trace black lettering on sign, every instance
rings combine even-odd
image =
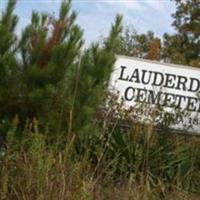
[[[190,92],[198,92],[200,88],[200,83],[199,79],[194,78],[190,78],[190,86],[188,90]]]
[[[166,75],[165,84],[164,83],[163,87],[170,88],[174,88],[175,84],[176,75],[172,74],[167,74],[166,72],[165,77]]]
[[[124,70],[128,67],[124,66],[119,66],[121,67],[121,71],[120,75],[119,80],[127,81],[129,78],[129,76],[124,77]]]
[[[158,72],[154,72],[154,79],[152,83],[152,86],[161,86],[163,83],[164,79],[164,75],[162,73]]]
[[[139,74],[139,73],[138,69],[135,69],[129,81],[133,82],[133,80],[134,78],[136,83],[140,83]]]
[[[129,87],[127,88],[126,89],[124,95],[125,100],[129,101],[133,100],[134,96],[135,90],[133,87]]]

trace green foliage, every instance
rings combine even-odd
[[[74,130],[83,130],[87,126],[91,128],[93,122],[88,123],[90,119],[94,118],[94,115],[104,96],[104,92],[115,60],[113,50],[116,46],[118,36],[122,29],[121,25],[122,17],[117,15],[116,21],[112,28],[108,38],[105,40],[105,44],[101,47],[97,44],[94,44],[82,54],[81,49],[83,42],[81,29],[75,23],[76,13],[70,11],[71,1],[63,1],[60,8],[59,19],[45,13],[39,13],[33,10],[31,22],[23,31],[21,37],[13,46],[19,43],[18,48],[18,52],[13,55],[18,58],[18,66],[17,70],[19,75],[15,84],[20,89],[16,91],[16,109],[13,107],[10,108],[10,116],[12,117],[18,114],[23,125],[27,117],[31,119],[35,117],[42,121],[44,127],[48,126],[56,131],[55,124],[59,124],[58,132],[60,129],[70,132]],[[9,9],[8,11],[12,16],[12,10]],[[63,129],[63,123],[66,128]]]
[[[199,187],[200,174],[199,173],[199,138],[192,138],[168,135],[158,135],[153,127],[134,124],[131,128],[123,131],[117,122],[114,127],[109,125],[110,117],[106,115],[108,118],[103,120],[109,123],[104,126],[103,135],[96,138],[97,144],[95,145],[87,144],[87,154],[79,153],[79,160],[75,161],[70,158],[74,155],[73,137],[70,141],[66,141],[64,134],[60,139],[59,144],[53,143],[49,140],[48,132],[44,133],[40,132],[37,119],[27,124],[23,131],[23,136],[20,140],[16,135],[19,128],[18,124],[19,122],[17,116],[13,121],[7,136],[6,149],[0,153],[0,193],[1,199],[21,199],[22,197],[26,199],[56,199],[94,199],[99,194],[102,200],[106,194],[107,189],[112,185],[113,188],[118,187],[119,184],[124,187],[126,182],[128,184],[122,194],[128,193],[130,197],[138,196],[137,199],[163,199],[173,192],[177,191],[197,194],[197,199],[200,192]],[[89,154],[97,157],[97,163],[90,159]],[[101,188],[102,191],[95,193]],[[134,189],[134,194],[131,193]],[[110,191],[112,194],[112,187]]]
[[[199,38],[200,32],[200,5],[199,1],[195,0],[187,0],[185,1],[175,0],[176,6],[177,7],[176,12],[172,15],[174,19],[173,25],[177,31],[177,33],[173,35],[165,34],[164,37],[164,48],[163,53],[164,59],[165,59],[170,62],[181,64],[190,65],[198,67],[200,66],[200,60],[199,56],[200,48],[200,42]]]
[[[80,49],[83,43],[81,30],[74,22],[76,18],[76,12],[70,12],[70,1],[63,1],[60,8],[60,14],[58,19],[50,15],[33,12],[31,24],[26,27],[22,34],[20,41],[20,49],[22,61],[23,76],[23,90],[25,98],[25,104],[29,104],[32,110],[29,109],[26,114],[31,117],[35,117],[51,122],[48,116],[53,114],[55,118],[59,118],[59,109],[61,109],[61,104],[66,104],[65,102],[72,100],[66,97],[72,96],[70,87],[73,87],[71,82],[75,76],[76,70],[75,70],[80,53]]]
[[[10,53],[10,51],[13,52],[13,49],[11,49],[12,46],[16,40],[16,35],[15,37],[14,33],[18,20],[17,16],[12,14],[15,6],[16,2],[15,0],[10,0],[12,1],[9,1],[6,8],[4,12],[2,12],[0,23],[0,32],[1,36],[0,41],[0,53],[2,57],[5,54]]]
[[[18,103],[16,97],[17,97],[17,93],[19,90],[18,83],[17,85],[17,80],[19,75],[18,68],[18,64],[16,59],[15,56],[17,45],[17,38],[14,32],[15,32],[16,25],[18,20],[17,16],[12,14],[15,6],[16,1],[14,0],[10,0],[12,1],[9,1],[6,8],[4,12],[1,13],[0,24],[0,36],[1,34],[0,41],[0,87],[0,117],[2,117],[5,113],[9,113],[11,109],[16,110],[17,105],[16,104]]]
[[[143,125],[136,123],[139,117],[137,114],[131,117],[131,111],[117,114],[128,123],[129,127],[123,127],[124,121],[121,122],[114,111],[117,107],[120,111],[122,104],[117,104],[115,98],[109,99],[107,91],[109,78],[115,59],[115,53],[123,53],[140,57],[159,60],[160,40],[151,32],[144,34],[137,34],[128,29],[122,34],[122,16],[117,15],[107,38],[101,43],[95,43],[85,50],[81,49],[83,44],[82,31],[75,21],[77,14],[71,10],[71,1],[62,1],[58,18],[47,13],[33,12],[31,22],[23,31],[18,39],[15,34],[15,30],[17,23],[17,17],[13,13],[16,1],[9,0],[7,7],[1,16],[0,25],[0,136],[4,135],[5,139],[4,143],[0,148],[0,199],[108,199],[116,196],[116,199],[167,199],[173,193],[178,192],[187,196],[191,193],[199,194],[200,166],[199,139],[179,136],[171,136],[167,134],[159,134],[153,125]],[[174,118],[180,114],[170,115],[159,110],[158,114],[163,114],[166,126],[173,122]],[[174,38],[168,37],[165,42],[174,43]],[[176,50],[165,50],[171,56]],[[116,191],[112,188],[118,188],[120,192]],[[182,195],[177,195],[179,200]]]
[[[133,56],[135,57],[148,59],[155,60],[160,60],[161,58],[161,42],[159,38],[155,37],[153,32],[149,31],[145,34],[139,34],[131,27],[126,27],[125,31],[120,35],[120,39],[118,43],[118,46],[115,50],[117,54],[120,54],[128,56]]]

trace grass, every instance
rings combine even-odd
[[[199,186],[200,182],[200,138],[175,135],[168,135],[158,134],[152,126],[134,125],[129,130],[121,130],[117,123],[111,126],[105,125],[102,134],[98,137],[91,138],[84,151],[77,151],[77,137],[74,133],[69,141],[64,134],[60,136],[59,140],[49,140],[49,133],[40,133],[38,123],[36,120],[26,126],[23,131],[23,137],[18,137],[19,131],[17,119],[15,119],[12,126],[8,132],[6,146],[1,149],[0,164],[0,199],[6,199],[30,200],[35,199],[40,200],[53,199],[66,200],[115,199],[133,199],[137,200],[154,199],[199,199],[200,194],[200,190]],[[78,145],[82,142],[79,140]]]

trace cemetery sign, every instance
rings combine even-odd
[[[179,122],[175,123],[173,128],[178,129],[189,129],[186,131],[193,132],[200,132],[200,120],[199,116],[200,110],[200,101],[198,96],[200,89],[200,69],[191,67],[179,65],[167,64],[144,59],[140,59],[122,56],[116,56],[116,60],[113,71],[111,75],[110,84],[109,86],[111,90],[117,94],[119,98],[123,100],[125,108],[128,108],[137,104],[144,104],[149,105],[153,107],[158,106],[162,106],[165,110],[169,110],[174,108],[182,110],[190,114]]]

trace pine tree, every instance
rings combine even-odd
[[[17,45],[17,38],[15,34],[15,30],[18,20],[17,16],[13,14],[13,12],[16,2],[15,0],[10,0],[7,5],[4,12],[2,10],[0,21],[0,118],[6,114],[9,115],[9,114],[17,111],[17,104],[19,103],[17,98],[18,96],[17,94],[19,90],[19,81],[18,77],[19,77],[18,63],[16,59]]]
[[[50,118],[57,124],[60,119],[57,119],[59,115],[58,113],[63,109],[63,105],[67,101],[66,92],[69,97],[71,88],[73,86],[71,82],[73,78],[80,54],[80,50],[83,43],[82,36],[82,30],[75,23],[76,13],[70,11],[71,1],[62,1],[58,18],[48,14],[39,13],[35,11],[32,14],[31,24],[26,27],[23,32],[20,41],[20,51],[23,73],[22,77],[23,81],[23,88],[25,115],[31,117],[36,117],[43,121],[49,122]]]
[[[77,142],[77,148],[79,151],[84,149],[85,145],[88,145],[88,143],[92,143],[91,136],[93,136],[93,139],[100,133],[98,125],[99,124],[98,120],[100,120],[97,116],[97,112],[100,107],[104,105],[104,100],[106,97],[108,87],[108,83],[113,67],[115,60],[115,56],[114,52],[118,45],[119,37],[122,30],[122,16],[117,15],[115,22],[112,26],[109,35],[105,40],[102,46],[98,43],[93,43],[90,48],[83,53],[79,70],[79,75],[77,79],[77,92],[75,89],[75,101],[74,105],[73,128],[78,134]]]
[[[96,131],[96,113],[105,96],[111,71],[115,60],[115,56],[114,51],[119,43],[119,35],[122,30],[121,22],[123,17],[117,16],[109,35],[105,40],[103,44],[95,43],[89,48],[84,51],[81,50],[83,44],[82,31],[80,27],[75,22],[77,14],[71,10],[71,0],[66,0],[62,1],[58,18],[49,14],[33,11],[31,19],[31,23],[24,28],[20,37],[16,38],[14,32],[14,28],[16,24],[16,18],[12,13],[16,1],[10,0],[8,6],[6,13],[8,19],[3,19],[9,22],[0,24],[3,31],[9,26],[4,27],[4,24],[9,23],[14,27],[6,32],[12,33],[11,38],[8,43],[11,45],[6,48],[2,47],[1,48],[5,55],[13,56],[11,60],[9,57],[9,63],[14,60],[16,64],[15,67],[17,76],[17,80],[13,86],[9,85],[8,90],[19,88],[15,93],[15,101],[12,97],[10,101],[16,105],[16,109],[10,109],[10,119],[18,114],[22,127],[28,119],[38,118],[40,126],[44,128],[48,126],[52,133],[60,132],[69,133],[75,132],[80,135]],[[8,117],[7,108],[2,116],[2,118]],[[7,61],[1,64],[4,68],[9,66]],[[9,106],[4,100],[5,108]],[[7,73],[1,76],[9,77]],[[17,51],[13,47],[17,46]],[[5,91],[5,85],[3,86]]]

